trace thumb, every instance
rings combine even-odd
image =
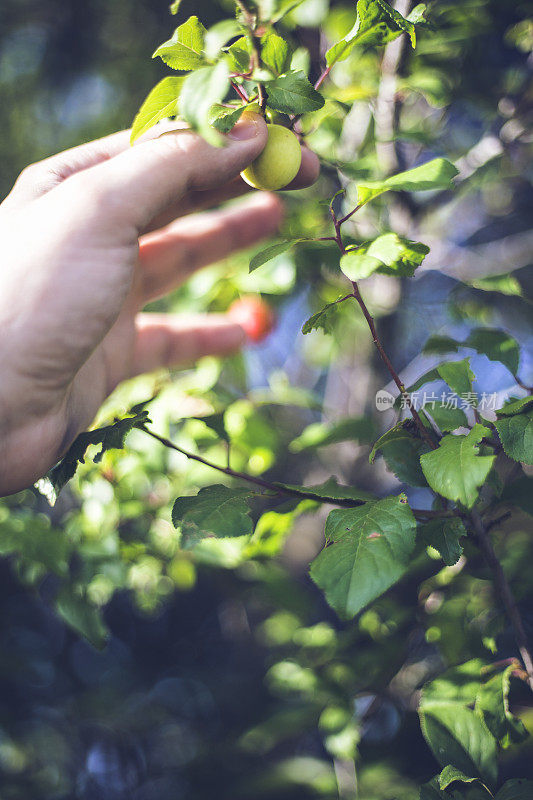
[[[139,144],[109,160],[82,173],[79,180],[86,180],[84,191],[99,203],[101,208],[108,209],[114,223],[121,222],[135,226],[138,231],[143,230],[153,218],[190,191],[217,189],[233,179],[261,153],[266,144],[268,134],[265,122],[259,115],[247,114],[225,138],[225,146],[218,148],[209,145],[198,135],[188,130],[178,130]]]

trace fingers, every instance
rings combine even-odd
[[[218,148],[210,146],[199,136],[189,131],[177,131],[140,144],[85,173],[85,189],[100,208],[107,208],[109,225],[120,223],[133,226],[138,232],[143,231],[151,220],[190,191],[216,190],[234,178],[261,153],[267,141],[267,131],[265,121],[257,115],[249,115],[239,122],[226,138],[227,143],[225,147]]]
[[[170,291],[186,279],[193,271],[225,258],[235,251],[246,248],[271,235],[279,228],[283,214],[283,207],[280,200],[273,194],[260,193],[237,205],[220,211],[190,216],[154,233],[146,235],[141,239],[139,255],[142,274],[142,305]]]
[[[204,356],[211,355],[223,356],[233,353],[245,343],[246,336],[242,328],[223,315],[196,315],[188,317],[149,313],[138,315],[136,319],[136,334],[134,352],[130,377],[158,369],[189,364]]]
[[[111,135],[70,149],[39,162],[31,165],[22,172],[6,202],[11,207],[29,202],[43,195],[73,175],[109,159],[128,149],[130,138],[130,131],[122,131]]]
[[[216,190],[191,192],[177,202],[169,206],[159,215],[151,221],[145,232],[156,230],[163,227],[178,218],[194,212],[216,206],[228,200],[247,194],[252,194],[253,190],[238,176]],[[299,172],[294,180],[286,189],[291,191],[305,188],[311,185],[317,180],[320,170],[320,163],[318,157],[304,146],[302,150],[302,160]]]

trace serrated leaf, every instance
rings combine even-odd
[[[197,131],[211,144],[218,146],[222,143],[221,137],[209,123],[211,110],[214,105],[222,102],[228,92],[230,84],[228,64],[223,60],[214,66],[200,68],[188,75],[184,82],[179,101],[179,111],[181,116],[191,125],[192,129]]]
[[[298,437],[291,441],[289,448],[291,452],[299,453],[308,449],[321,447],[346,441],[354,441],[368,443],[374,434],[375,426],[370,418],[362,417],[346,418],[332,424],[314,423],[308,426]]]
[[[427,487],[427,482],[420,465],[420,459],[423,454],[427,453],[430,449],[426,442],[419,438],[412,426],[410,419],[399,423],[383,435],[374,445],[369,457],[370,463],[374,461],[377,454],[381,453],[389,469],[401,481],[413,486]]]
[[[414,191],[431,190],[452,188],[452,180],[458,173],[456,167],[448,160],[441,158],[437,158],[421,166],[398,174],[384,180],[357,184],[357,205],[362,205],[388,191]]]
[[[506,748],[515,743],[519,743],[528,738],[528,732],[521,720],[513,716],[509,709],[509,701],[510,681],[514,666],[509,666],[503,671],[493,676],[480,686],[476,700],[475,709],[483,718],[488,729],[502,747]]]
[[[268,96],[268,107],[287,114],[300,114],[318,110],[324,106],[325,101],[322,95],[315,90],[305,74],[301,71],[291,71],[265,83]]]
[[[415,542],[416,522],[404,495],[366,503],[355,509],[333,510],[326,521],[326,546],[311,564],[311,576],[315,582],[325,593],[328,602],[342,618],[349,618],[354,616],[398,581],[407,570]]]
[[[273,259],[287,251],[295,245],[307,240],[301,238],[297,238],[274,244],[254,255],[250,261],[249,270],[251,272]]]
[[[205,52],[207,59],[212,60],[216,59],[225,45],[232,39],[242,34],[243,28],[241,24],[235,19],[224,19],[212,26],[205,34]]]
[[[516,398],[511,398],[504,404],[502,408],[498,410],[497,415],[499,417],[508,416],[512,416],[523,413],[532,408],[533,406],[533,396],[526,396],[528,397]]]
[[[342,272],[351,280],[355,281],[366,278],[375,273],[404,277],[413,275],[417,267],[421,265],[425,257],[429,252],[429,247],[421,243],[411,241],[391,232],[380,236],[372,242],[364,243],[356,249],[349,250],[342,256],[340,264]]]
[[[187,21],[176,29],[171,39],[159,46],[153,54],[153,58],[159,57],[169,66],[173,69],[185,71],[195,70],[205,65],[206,61],[203,52],[206,32],[205,28],[196,16],[191,16]]]
[[[513,779],[506,782],[496,795],[495,800],[530,800],[533,796],[533,781],[525,779]]]
[[[75,440],[61,461],[51,469],[47,475],[36,483],[36,488],[47,498],[52,506],[56,501],[58,494],[65,485],[75,474],[79,464],[84,463],[87,449],[91,445],[100,445],[101,449],[94,457],[94,462],[98,463],[106,451],[112,449],[123,449],[126,436],[135,428],[139,428],[150,422],[147,410],[142,410],[137,413],[120,419],[116,419],[112,424],[80,434]]]
[[[176,116],[179,98],[184,81],[184,77],[166,77],[156,85],[146,98],[134,120],[131,135],[131,144],[135,141],[158,122],[164,119]]]
[[[476,423],[468,435],[459,435],[449,434],[443,437],[437,449],[423,455],[420,460],[421,466],[425,476],[431,488],[443,497],[471,508],[477,500],[479,489],[485,482],[495,460],[495,456],[479,456],[479,444],[484,436],[490,435],[490,429]]]
[[[500,418],[494,424],[496,428],[505,453],[512,459],[529,465],[533,465],[533,409],[524,413]]]
[[[86,639],[97,649],[102,649],[107,641],[109,634],[103,620],[101,610],[92,605],[85,596],[76,592],[72,586],[63,587],[56,599],[55,604],[56,611],[69,626]]]
[[[291,49],[288,43],[280,36],[274,33],[267,33],[261,39],[261,58],[264,64],[276,75],[280,75],[289,69],[292,55]]]
[[[326,334],[331,334],[334,329],[334,321],[339,309],[339,302],[334,302],[327,305],[307,320],[302,327],[302,333],[305,335],[315,330],[321,330]]]
[[[450,784],[454,782],[471,783],[479,779],[478,778],[466,776],[461,770],[448,764],[442,771],[438,777],[439,788],[442,790],[446,789]]]
[[[367,47],[381,46],[395,39],[403,33],[408,33],[412,46],[416,44],[415,24],[424,20],[420,12],[415,15],[414,19],[405,18],[384,0],[360,0],[357,4],[357,15],[355,24],[348,34],[343,39],[332,46],[325,55],[328,67],[349,57],[355,46],[359,45]]]
[[[172,521],[175,527],[180,529],[182,534],[182,547],[189,548],[206,537],[223,538],[246,536],[252,533],[252,521],[249,515],[249,501],[254,496],[254,492],[245,488],[229,488],[219,484],[203,488],[195,497],[180,497],[175,501],[172,512]]]
[[[419,525],[419,535],[424,545],[432,547],[438,551],[447,566],[451,566],[457,563],[463,552],[463,548],[460,542],[461,537],[468,535],[461,518],[436,518]]]
[[[425,703],[419,712],[423,735],[438,762],[444,767],[450,764],[468,775],[474,775],[491,787],[497,779],[497,743],[478,714],[472,710],[458,703],[435,703]]]

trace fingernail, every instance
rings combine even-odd
[[[257,116],[248,115],[242,118],[234,127],[228,135],[232,139],[239,141],[249,140],[255,138],[259,131],[258,120]]]

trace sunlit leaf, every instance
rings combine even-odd
[[[357,183],[357,204],[362,205],[388,191],[415,191],[445,189],[452,188],[452,180],[459,172],[449,160],[438,158],[411,170],[403,172],[381,181],[361,182]]]
[[[205,40],[206,30],[196,16],[191,16],[186,22],[177,28],[171,39],[159,46],[153,54],[153,58],[160,57],[167,65],[176,70],[189,71],[197,69],[205,64],[205,57],[203,53]]]
[[[157,123],[164,119],[176,116],[179,98],[184,81],[184,77],[166,77],[156,85],[145,100],[133,122],[131,137],[132,143]]]
[[[476,424],[468,435],[457,435],[449,434],[443,437],[437,449],[423,455],[420,460],[421,466],[425,476],[431,488],[442,496],[471,508],[477,499],[479,492],[479,488],[483,485],[494,462],[495,456],[479,456],[479,444],[482,438],[490,435],[490,430],[480,424]]]
[[[386,233],[371,242],[365,243],[358,247],[347,251],[341,258],[341,270],[350,280],[355,281],[366,278],[376,272],[388,275],[395,275],[400,277],[413,275],[417,267],[421,265],[425,257],[429,253],[429,249],[426,245],[408,240],[393,233]]]
[[[273,109],[288,114],[300,114],[318,110],[324,106],[324,97],[316,91],[304,73],[300,71],[291,71],[272,80],[265,82],[268,96],[268,106]]]
[[[326,523],[326,546],[311,564],[311,577],[325,593],[327,601],[341,617],[350,619],[399,580],[407,569],[415,542],[416,522],[404,495],[373,502],[369,502],[357,508],[331,511]]]

